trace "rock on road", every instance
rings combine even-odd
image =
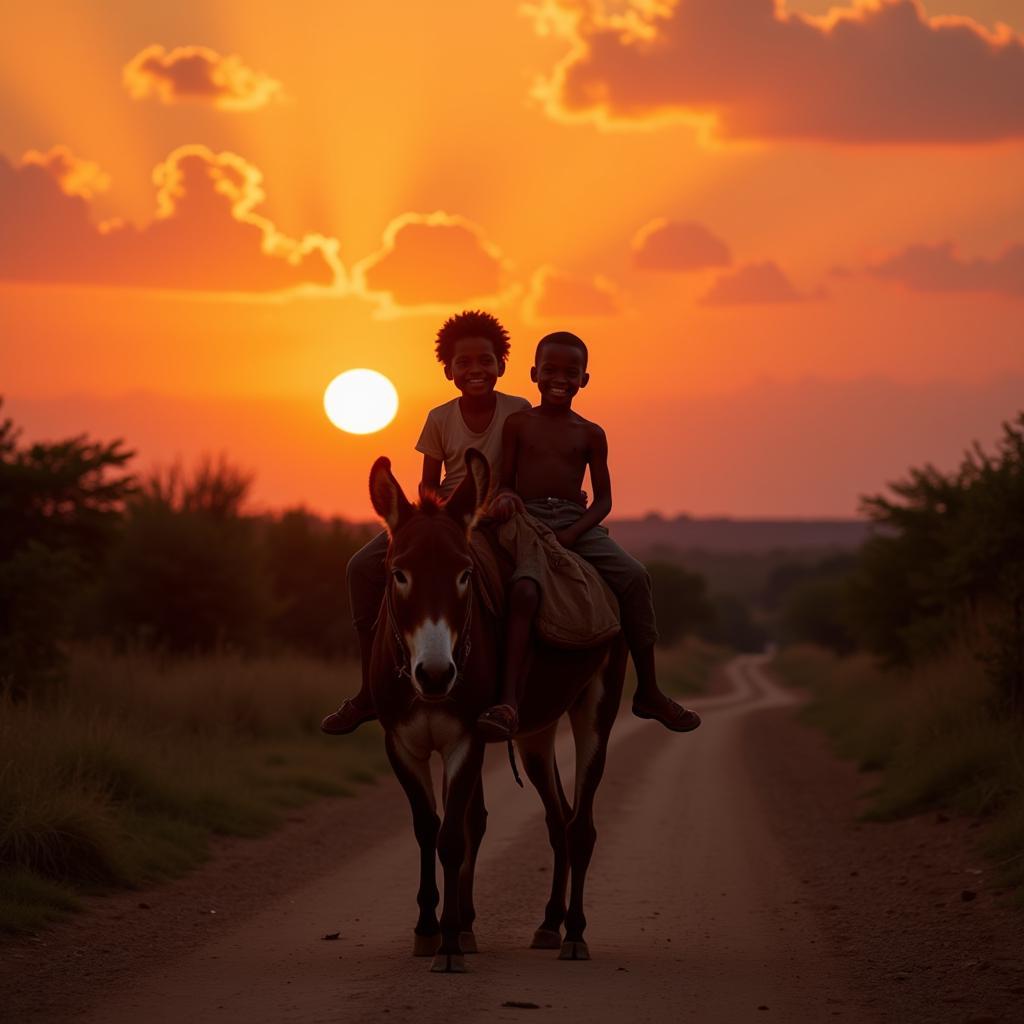
[[[751,718],[794,701],[762,671],[763,658],[738,657],[726,668],[730,687],[720,695],[692,701],[706,719],[702,729],[680,737],[624,714],[617,723],[596,813],[598,843],[589,877],[587,908],[591,962],[562,962],[555,952],[526,949],[546,899],[551,860],[537,794],[514,786],[502,748],[491,748],[485,778],[489,823],[478,867],[477,931],[481,954],[469,958],[467,975],[429,974],[429,959],[411,958],[417,856],[404,797],[389,777],[370,798],[394,803],[394,826],[364,848],[350,852],[333,871],[271,903],[240,925],[100,1001],[88,1019],[105,1024],[124,1022],[240,1021],[256,1022],[516,1020],[556,1013],[560,1022],[598,1020],[736,1022],[771,1017],[789,1022],[829,1020],[828,1006],[855,1006],[841,962],[828,954],[819,921],[800,900],[801,886],[769,827],[752,767],[740,748]],[[564,736],[558,753],[561,764],[569,765],[570,740]],[[323,941],[321,935],[337,931],[338,941]],[[855,1019],[866,1023],[873,1018],[858,1010]]]

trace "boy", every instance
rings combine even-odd
[[[503,438],[501,492],[491,504],[490,514],[501,521],[523,509],[550,528],[560,544],[592,563],[619,600],[622,628],[636,668],[638,682],[632,709],[637,717],[655,719],[672,731],[687,732],[700,726],[700,717],[663,694],[657,684],[654,651],[657,634],[650,581],[644,566],[618,546],[600,524],[613,508],[605,431],[571,410],[573,398],[588,382],[588,350],[582,340],[569,332],[557,332],[540,339],[530,377],[537,384],[541,398],[540,405],[512,414],[506,422]],[[500,703],[482,714],[478,724],[488,739],[504,739],[514,734],[518,723],[518,701],[527,674],[531,625],[541,598],[536,580],[521,577],[513,583],[508,600],[507,651]],[[582,502],[581,485],[589,465],[594,496],[589,508]]]
[[[446,498],[466,476],[465,451],[472,446],[488,457],[495,476],[500,462],[503,427],[509,415],[531,407],[527,400],[495,391],[496,382],[504,373],[510,348],[507,331],[496,318],[487,313],[465,311],[447,320],[436,337],[436,357],[461,395],[430,412],[415,448],[424,455],[421,488],[432,489]],[[349,595],[361,653],[362,683],[359,692],[322,720],[321,729],[333,735],[348,734],[376,716],[368,686],[368,679],[374,627],[384,595],[386,581],[385,560],[388,547],[388,534],[383,531],[352,557],[347,568]]]

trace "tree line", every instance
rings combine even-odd
[[[196,655],[222,649],[253,656],[287,650],[328,658],[357,654],[345,579],[346,561],[372,534],[372,527],[319,517],[300,507],[272,515],[251,515],[245,510],[253,479],[223,458],[205,458],[189,472],[177,465],[140,476],[131,467],[135,454],[120,441],[96,442],[83,435],[53,443],[25,443],[11,418],[0,419],[0,688],[20,695],[61,673],[69,643],[101,641],[115,648],[144,649],[171,656]],[[673,644],[692,631],[720,641],[721,623],[701,575],[658,562],[650,566],[664,644]]]
[[[118,647],[142,647],[171,655],[197,654],[223,648],[254,655],[287,648],[330,658],[355,652],[345,580],[346,561],[368,538],[370,529],[336,519],[324,520],[299,507],[274,516],[247,515],[245,508],[253,479],[222,459],[204,459],[190,473],[177,466],[141,477],[130,469],[134,454],[120,441],[105,444],[80,436],[54,443],[25,444],[10,418],[0,420],[0,687],[18,694],[60,674],[67,643],[100,639]]]
[[[985,664],[1004,710],[1024,714],[1024,413],[1003,424],[1002,435],[991,453],[974,443],[953,472],[943,472],[931,465],[911,469],[904,478],[890,485],[888,493],[864,497],[861,510],[875,523],[874,533],[857,554],[837,557],[810,569],[796,570],[793,580],[775,581],[783,599],[778,629],[783,640],[814,642],[843,654],[866,649],[891,666],[912,666],[943,655],[952,645],[965,645]]]

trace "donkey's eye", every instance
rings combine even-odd
[[[403,585],[408,582],[408,578],[402,570],[396,568],[392,570],[393,577],[398,584]]]

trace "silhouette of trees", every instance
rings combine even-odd
[[[75,601],[86,579],[95,574],[116,537],[126,503],[135,491],[135,478],[124,470],[133,453],[124,449],[121,441],[105,444],[90,441],[83,435],[55,443],[21,444],[20,434],[9,417],[0,421],[0,687],[18,695],[58,673],[62,662],[62,646],[74,623]]]
[[[189,471],[177,464],[139,479],[126,468],[134,455],[119,441],[100,443],[81,436],[53,443],[23,444],[11,419],[0,421],[0,688],[21,696],[42,682],[59,677],[67,644],[76,639],[105,638],[121,645],[142,646],[177,655],[228,648],[248,655],[286,648],[330,658],[356,651],[345,581],[346,561],[368,538],[369,530],[334,520],[326,522],[301,509],[277,517],[250,515],[245,508],[253,478],[221,457],[203,459]]]
[[[714,621],[715,615],[707,596],[707,584],[704,577],[669,562],[651,561],[646,565],[651,581],[661,644],[667,646],[674,644],[687,635],[697,633]]]
[[[906,664],[945,650],[953,639],[966,639],[987,665],[1005,704],[1016,713],[1024,712],[1024,413],[1003,425],[1003,435],[992,455],[976,444],[966,453],[958,470],[946,475],[932,466],[911,470],[906,478],[890,486],[893,496],[877,495],[864,498],[863,509],[882,529],[867,543],[851,591],[855,617],[869,648],[893,663]]]
[[[113,550],[105,572],[102,602],[109,632],[122,641],[138,642],[174,653],[195,653],[225,647],[252,653],[268,646],[267,628],[272,612],[270,583],[254,520],[243,515],[243,507],[252,479],[220,458],[217,462],[206,458],[189,475],[179,464],[150,475],[128,507],[119,542]]]

